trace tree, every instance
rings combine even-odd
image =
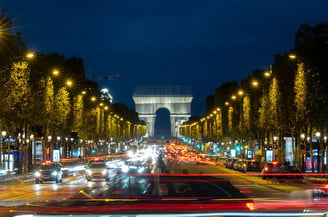
[[[71,110],[71,106],[70,101],[69,94],[65,87],[61,87],[55,95],[54,112],[54,116],[55,126],[59,129],[63,126],[65,127],[67,123],[66,122],[68,118],[69,114]]]

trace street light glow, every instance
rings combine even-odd
[[[265,71],[264,74],[265,77],[270,77],[271,75],[272,74],[268,71]]]
[[[290,54],[289,57],[291,59],[296,59],[297,58],[296,55],[292,54]]]
[[[54,69],[52,73],[54,73],[52,74],[56,76],[59,75],[59,71],[56,69]]]
[[[26,57],[31,59],[32,58],[34,57],[34,53],[32,52],[28,52],[26,55]]]
[[[237,98],[235,95],[232,95],[231,99],[234,100]]]
[[[252,81],[252,86],[257,87],[258,86],[258,82],[256,81]]]
[[[105,106],[104,109],[107,110],[110,108],[107,106]]]
[[[73,82],[71,80],[67,80],[66,83],[67,86],[71,87],[73,84]]]
[[[225,105],[228,106],[229,104],[229,102],[225,102]]]
[[[82,91],[82,95],[85,95],[87,92],[86,91]]]
[[[240,96],[244,94],[245,93],[241,90],[239,90],[238,92],[238,96],[239,94]]]
[[[91,101],[96,101],[96,97],[92,96],[94,97],[91,97]]]
[[[105,104],[101,103],[98,105],[102,107],[102,106]]]

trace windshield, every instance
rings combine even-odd
[[[3,0],[0,9],[0,217],[71,216],[97,217],[112,216],[243,216],[328,216],[328,0],[322,0],[229,0],[35,0],[31,1]]]
[[[41,170],[45,170],[54,169],[56,168],[56,165],[44,165],[40,167]]]
[[[106,168],[106,164],[92,164],[88,166],[90,167],[88,168]]]

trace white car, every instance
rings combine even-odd
[[[110,177],[110,171],[107,167],[106,163],[104,162],[93,162],[87,166],[86,173],[86,177],[87,181],[89,181],[93,179],[104,179],[107,181],[109,181]]]

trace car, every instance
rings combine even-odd
[[[260,172],[261,171],[260,164],[259,162],[255,161],[255,159],[251,159],[253,160],[247,161],[247,171],[249,171]]]
[[[148,170],[146,163],[138,160],[139,161],[127,160],[123,166],[122,165],[121,172],[123,174],[141,174],[149,172],[149,168]]]
[[[237,170],[245,173],[248,169],[248,160],[239,160],[237,164]]]
[[[93,179],[104,179],[107,181],[111,180],[110,179],[110,172],[108,168],[106,163],[104,162],[91,162],[86,168],[86,179],[87,181],[91,181]]]
[[[35,173],[35,182],[36,184],[40,184],[46,181],[54,181],[57,183],[62,183],[63,172],[62,171],[62,165],[59,163],[54,163],[49,161],[45,161],[47,162],[41,164],[39,169]]]
[[[267,162],[262,170],[261,174],[263,179],[271,178],[275,178],[279,179],[280,178],[279,174],[283,172],[283,168],[281,164],[276,161],[272,161],[274,162]]]

